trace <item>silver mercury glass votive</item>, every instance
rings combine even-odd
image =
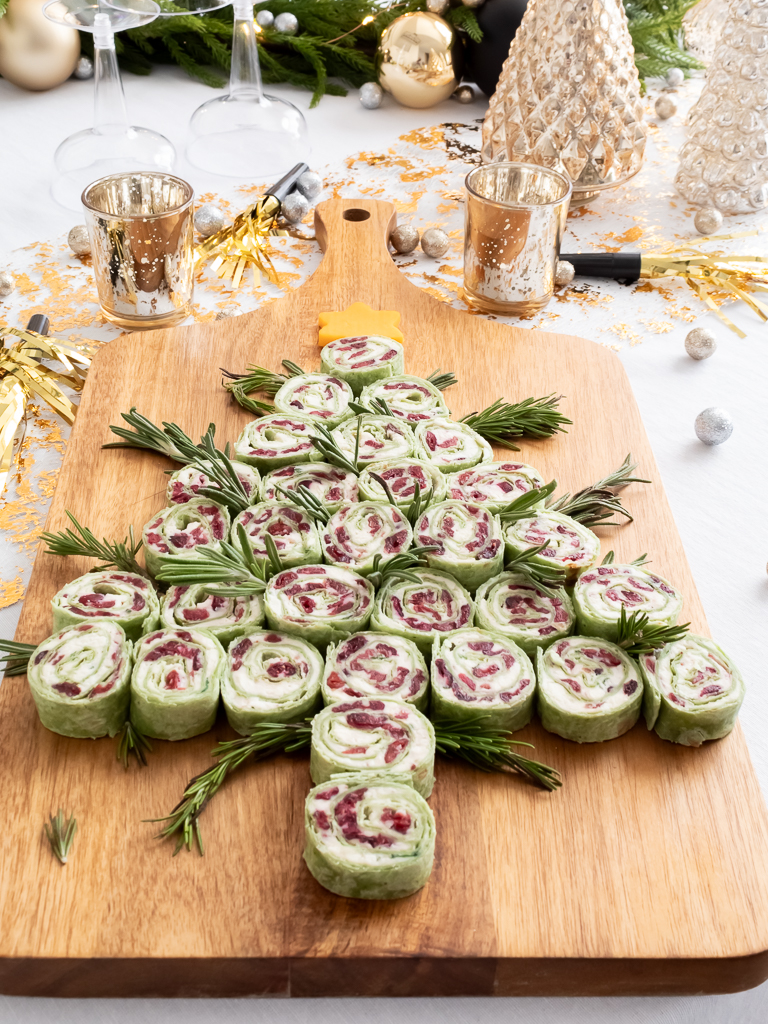
[[[193,249],[193,189],[186,181],[171,174],[149,171],[116,174],[99,179],[84,189],[82,200],[90,239],[94,274],[99,299],[103,313],[113,323],[127,329],[148,329],[166,327],[183,320],[189,314],[193,293],[194,254]]]
[[[564,175],[552,170],[529,164],[502,162],[477,167],[465,179],[466,192],[464,254],[464,291],[467,301],[482,311],[510,315],[530,315],[542,309],[553,296],[555,271],[571,195],[571,183]]]

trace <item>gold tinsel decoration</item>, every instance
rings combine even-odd
[[[269,252],[268,236],[285,236],[287,231],[275,228],[275,223],[281,208],[281,202],[274,196],[267,194],[237,216],[232,224],[207,238],[195,247],[195,266],[202,266],[208,259],[213,259],[212,268],[219,278],[231,278],[233,288],[237,288],[247,267],[252,265],[257,285],[263,273],[272,284],[280,285],[279,276],[273,265]]]
[[[0,341],[4,342],[0,355],[0,495],[4,490],[13,461],[14,436],[25,415],[28,403],[33,394],[40,398],[71,425],[74,421],[78,407],[62,391],[62,385],[80,393],[85,381],[85,372],[92,362],[75,345],[62,339],[51,339],[32,331],[7,328],[0,329]],[[19,339],[21,343],[11,348],[5,348],[5,337],[9,335]],[[64,367],[65,372],[48,368],[43,361],[55,361]]]

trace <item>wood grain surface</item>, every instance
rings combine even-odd
[[[438,829],[436,866],[427,888],[405,901],[373,903],[340,899],[319,888],[303,866],[303,799],[310,785],[307,758],[281,759],[243,769],[219,794],[201,818],[207,854],[171,856],[173,846],[153,839],[157,826],[142,821],[169,812],[188,779],[208,765],[214,740],[232,735],[225,724],[191,742],[157,743],[148,769],[124,771],[115,759],[114,742],[61,739],[40,726],[24,676],[0,686],[0,816],[0,992],[38,995],[544,995],[726,992],[754,985],[768,977],[768,831],[766,813],[741,731],[696,751],[664,743],[641,724],[619,741],[581,747],[545,733],[535,722],[519,735],[536,745],[536,757],[561,769],[565,786],[551,795],[512,777],[484,775],[466,766],[440,761],[433,805]],[[215,420],[219,443],[236,438],[249,417],[220,387],[219,367],[238,370],[253,361],[276,369],[285,355],[311,370],[318,367],[317,318],[319,311],[343,309],[354,301],[401,311],[408,372],[425,375],[437,367],[455,370],[461,382],[446,397],[457,417],[484,406],[501,394],[512,400],[557,392],[574,423],[567,435],[522,445],[521,457],[571,491],[606,474],[631,450],[653,483],[624,491],[635,522],[599,531],[604,548],[627,560],[648,551],[656,571],[678,584],[685,597],[684,619],[706,632],[705,618],[629,383],[615,354],[589,340],[504,326],[446,307],[411,285],[393,265],[384,242],[396,216],[391,205],[368,200],[342,200],[319,205],[316,225],[326,251],[320,267],[300,290],[237,319],[122,337],[99,352],[89,374],[46,528],[62,529],[67,508],[99,535],[121,538],[163,506],[168,460],[129,450],[101,451],[120,412],[134,406],[155,421],[174,420],[194,436]],[[85,560],[55,558],[39,551],[16,638],[37,643],[51,631],[50,599],[62,585],[91,567]],[[61,869],[42,836],[42,821],[61,804],[80,822],[71,862]]]

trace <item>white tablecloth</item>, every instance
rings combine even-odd
[[[715,330],[720,348],[712,359],[697,364],[686,356],[682,340],[692,324],[681,318],[659,326],[638,323],[630,292],[614,285],[604,303],[612,302],[613,334],[641,344],[624,344],[619,354],[631,379],[714,636],[737,658],[750,688],[740,717],[764,792],[768,792],[768,708],[762,652],[754,638],[765,636],[768,584],[766,575],[765,510],[767,497],[765,419],[768,353],[765,328],[746,309],[731,306],[728,313],[748,335],[740,340],[709,313],[696,321]],[[714,1024],[764,1022],[768,1017],[768,984],[751,992],[719,997],[631,999],[421,1000],[259,1001],[101,1001],[0,998],[0,1022],[48,1022],[82,1024],[227,1021],[300,1022],[390,1022],[395,1015],[400,1022],[535,1022],[628,1024],[633,1021]],[[11,250],[33,240],[56,239],[79,218],[54,206],[48,195],[54,147],[63,136],[90,123],[90,84],[71,81],[49,94],[27,94],[0,80],[0,119],[4,152],[0,168],[0,267],[5,266]],[[379,111],[365,111],[354,97],[326,97],[317,109],[308,112],[308,95],[276,86],[272,91],[290,98],[306,111],[313,144],[313,166],[333,165],[349,154],[384,150],[409,129],[451,121],[470,121],[483,115],[484,102],[465,107],[450,101],[428,111],[405,110],[389,100]],[[182,151],[187,118],[198,104],[213,94],[175,69],[161,69],[147,78],[125,77],[132,122],[165,131]],[[736,419],[733,437],[721,447],[707,448],[692,433],[695,414],[709,405],[725,406]],[[605,310],[598,301],[592,315],[587,307],[558,303],[556,329],[607,341]],[[650,196],[658,189],[657,165],[662,158],[668,163],[662,193],[664,204],[674,203],[668,181],[674,169],[674,149],[657,138],[657,158],[643,168],[643,186]],[[589,212],[589,224],[605,236],[611,227],[609,204],[604,200]],[[199,193],[222,184],[193,172],[181,159],[177,172],[190,177]],[[0,635],[12,637],[20,604],[0,610]],[[12,554],[4,552],[0,566],[6,578],[13,571]],[[765,240],[758,238],[741,248],[766,252]],[[765,217],[751,220],[753,228],[768,223]],[[628,322],[631,333],[621,335],[622,322]]]

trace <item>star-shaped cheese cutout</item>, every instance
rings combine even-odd
[[[324,312],[319,314],[319,344],[321,348],[332,341],[343,338],[376,335],[387,337],[401,343],[403,342],[403,334],[398,328],[401,313],[394,311],[374,310],[365,303],[356,302],[342,312]]]

